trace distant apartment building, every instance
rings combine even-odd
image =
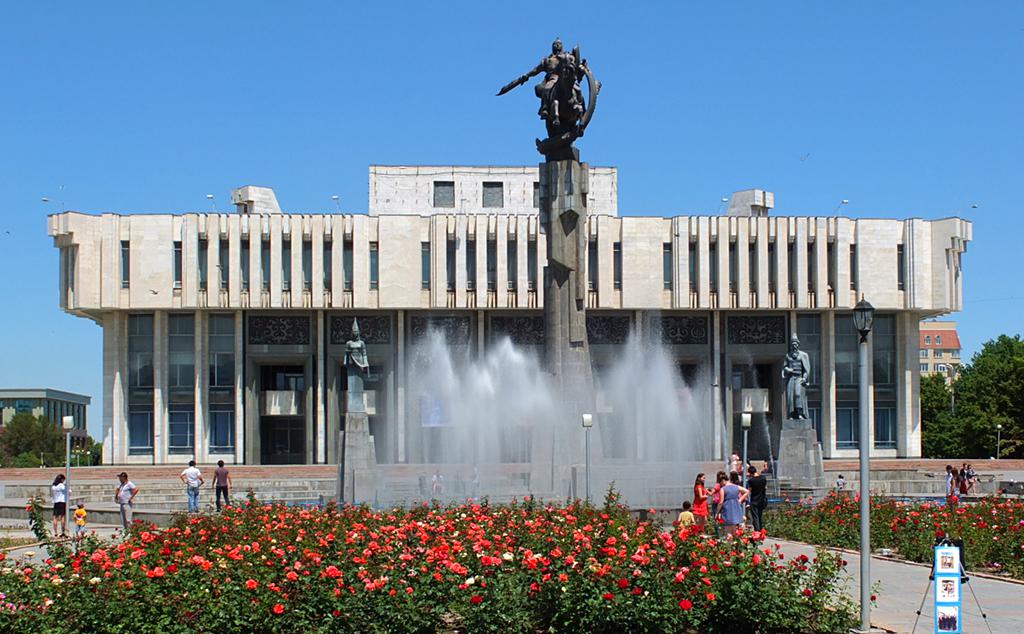
[[[90,396],[46,388],[0,388],[0,419],[5,426],[19,413],[27,413],[37,417],[44,417],[55,424],[60,425],[64,416],[73,416],[75,423],[73,438],[84,439],[87,435],[87,408],[91,401]]]
[[[959,372],[961,364],[961,344],[958,336],[956,322],[950,321],[923,321],[920,326],[919,337],[920,341],[919,348],[920,359],[919,364],[920,374],[924,376],[934,374],[941,374],[950,380]]]

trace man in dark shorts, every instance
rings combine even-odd
[[[747,471],[748,472],[747,487],[750,492],[750,507],[751,523],[755,531],[761,531],[763,528],[762,514],[767,504],[767,497],[766,493],[767,483],[765,476],[758,473],[756,467],[750,466]]]
[[[216,509],[219,513],[221,509],[221,496],[223,496],[225,506],[230,504],[229,493],[231,485],[231,478],[223,460],[217,461],[217,468],[214,473],[214,479],[216,503]]]

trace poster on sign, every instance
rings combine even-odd
[[[935,603],[956,603],[960,602],[960,581],[958,577],[937,578],[935,586],[936,590]]]
[[[936,607],[936,632],[943,633],[957,633],[961,632],[960,615],[960,606],[953,605],[949,606],[940,605]]]
[[[959,561],[959,550],[954,546],[940,546],[935,548],[935,574],[960,574]]]

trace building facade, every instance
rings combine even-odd
[[[46,388],[0,388],[0,419],[5,426],[19,413],[27,413],[38,418],[45,418],[56,425],[61,426],[64,416],[73,416],[75,424],[72,436],[84,440],[87,435],[87,410],[91,400],[90,396]]]
[[[503,337],[532,352],[543,349],[543,281],[546,246],[539,224],[536,167],[371,167],[369,214],[282,213],[271,189],[244,186],[232,193],[237,213],[187,213],[178,215],[54,214],[48,228],[60,253],[60,305],[66,312],[95,320],[103,329],[105,461],[121,465],[223,459],[235,463],[330,463],[336,460],[336,437],[345,402],[343,354],[353,318],[358,318],[373,370],[367,381],[370,422],[378,463],[431,462],[431,429],[409,384],[415,346],[434,328],[451,344],[478,356]],[[615,168],[589,168],[587,327],[596,374],[617,358],[630,336],[660,343],[668,350],[689,388],[707,395],[708,459],[722,456],[739,446],[739,416],[734,398],[745,388],[769,388],[771,403],[765,422],[776,430],[783,419],[781,365],[790,335],[798,335],[814,366],[807,397],[826,457],[851,457],[857,451],[857,337],[852,324],[852,307],[862,295],[878,309],[871,337],[871,448],[876,456],[920,456],[920,420],[917,394],[920,320],[961,309],[961,257],[971,236],[971,223],[957,218],[930,221],[770,216],[773,194],[759,190],[738,192],[725,216],[619,217]]]
[[[944,376],[949,381],[953,381],[959,372],[961,365],[961,346],[957,331],[957,324],[953,321],[937,321],[931,320],[920,323],[919,344],[920,352],[919,370],[922,376],[937,374]]]

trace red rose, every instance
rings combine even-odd
[[[274,605],[272,609],[273,613],[279,615],[283,613],[285,609],[283,605],[279,603]]]
[[[807,597],[809,597],[813,595],[813,591],[809,588],[805,588],[803,591],[803,595]]]
[[[688,599],[684,599],[679,602],[679,608],[685,611],[689,611],[692,607],[692,602]]]
[[[629,585],[629,581],[624,578],[617,580],[617,584],[620,589],[626,589]]]
[[[604,593],[603,596],[604,599],[608,600],[612,600],[614,599],[614,595],[611,593]]]
[[[484,598],[479,595],[473,595],[470,599],[470,603],[474,605],[478,605],[478,604],[482,603],[483,599]]]
[[[256,581],[252,579],[248,579],[245,584],[247,589],[250,590],[254,590],[260,585]]]
[[[715,601],[716,597],[714,593],[709,591],[706,595],[706,596],[709,601]]]

